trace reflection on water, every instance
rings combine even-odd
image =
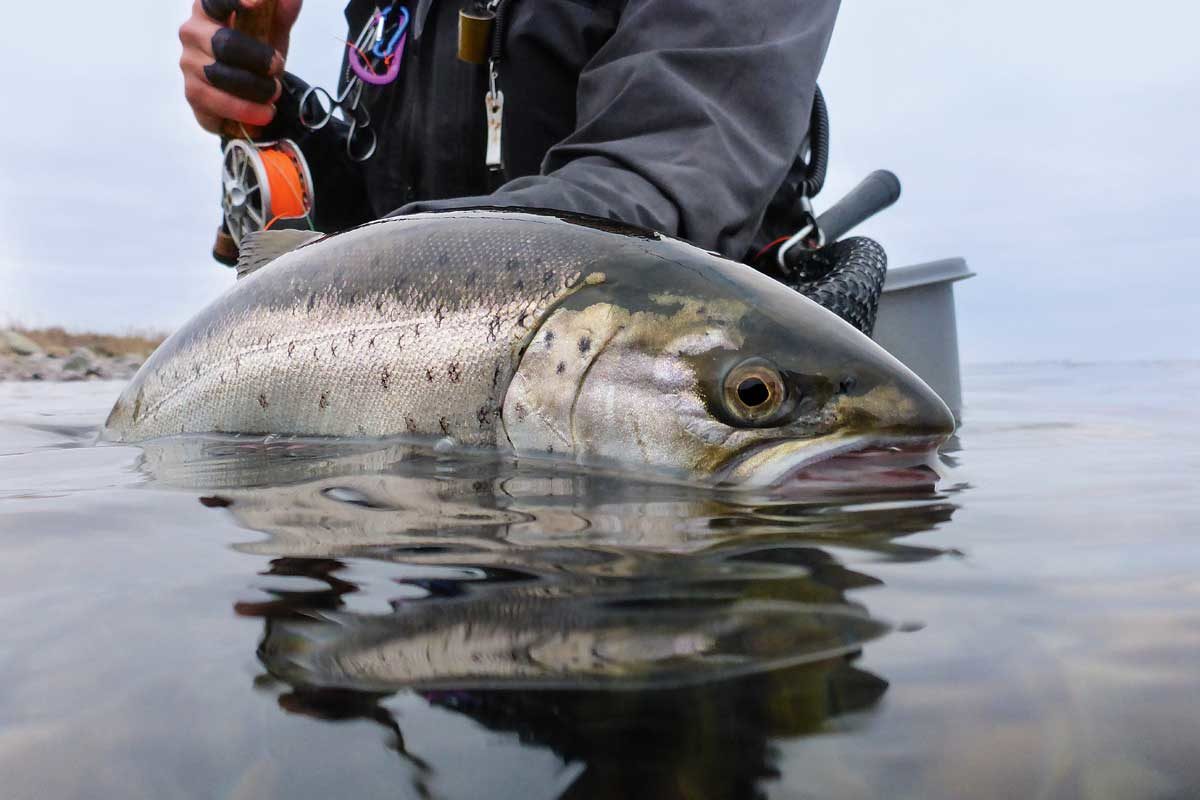
[[[967,425],[940,488],[819,498],[737,495],[396,447],[191,439],[146,449],[86,446],[120,386],[0,384],[0,799],[15,800],[646,797],[1063,798],[1130,800],[1191,798],[1200,782],[1200,547],[1198,363],[1114,365],[1011,365],[970,372]]]
[[[457,459],[407,446],[376,448],[287,441],[262,444],[192,437],[153,445],[145,450],[141,468],[158,481],[194,491],[204,506],[266,536],[236,545],[242,552],[271,556],[261,597],[235,601],[236,614],[262,620],[258,685],[279,684],[276,700],[282,712],[327,720],[369,720],[389,731],[391,745],[409,765],[413,792],[427,797],[429,775],[455,765],[432,763],[407,751],[404,725],[387,707],[388,698],[400,692],[554,752],[579,772],[570,782],[570,797],[747,797],[777,772],[771,742],[817,732],[834,716],[870,711],[889,688],[886,678],[855,667],[863,647],[891,629],[845,593],[877,583],[870,575],[844,568],[830,551],[838,546],[871,551],[886,559],[936,559],[943,551],[904,544],[902,538],[949,520],[955,506],[929,491],[816,503],[625,480],[483,458]]]

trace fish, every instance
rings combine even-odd
[[[410,687],[435,688],[639,689],[686,686],[821,661],[861,650],[864,644],[889,633],[890,625],[849,604],[824,604],[743,598],[731,593],[593,591],[585,596],[541,586],[487,590],[431,601],[398,602],[390,615],[316,610],[269,620],[257,653],[272,675],[294,684],[384,692]]]
[[[188,434],[364,438],[408,437],[457,448],[498,450],[514,456],[638,472],[703,484],[780,486],[825,464],[865,463],[872,453],[892,459],[898,451],[924,459],[953,433],[955,422],[946,404],[920,378],[860,331],[799,293],[752,268],[667,236],[603,219],[561,213],[482,209],[388,218],[331,235],[299,231],[266,231],[251,237],[244,248],[237,282],[162,343],[124,388],[100,432],[102,442],[135,443]]]

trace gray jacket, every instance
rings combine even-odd
[[[586,213],[653,228],[739,259],[756,243],[771,199],[799,178],[796,157],[806,135],[816,79],[828,45],[839,3],[831,0],[505,0],[508,25],[500,44],[499,87],[505,94],[502,141],[503,172],[489,171],[485,165],[487,68],[456,59],[458,12],[464,1],[416,0],[400,78],[368,99],[380,149],[361,169],[371,213],[376,216],[482,205],[525,206]],[[346,13],[353,37],[371,14],[376,0],[351,0]]]

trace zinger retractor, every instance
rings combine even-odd
[[[244,138],[228,140],[223,152],[221,205],[224,215],[224,230],[232,240],[235,249],[240,247],[245,237],[252,232],[267,229],[309,229],[313,228],[314,196],[313,180],[307,163],[297,144],[288,138],[274,142],[256,143]],[[237,253],[231,253],[235,262]]]

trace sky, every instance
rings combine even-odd
[[[818,210],[832,203],[875,167],[899,174],[905,190],[899,204],[857,230],[883,242],[893,265],[962,255],[978,276],[956,286],[961,354],[965,362],[1196,358],[1200,325],[1200,157],[1200,61],[1194,45],[1200,6],[1180,0],[1147,3],[1137,10],[1111,0],[858,2],[844,2],[821,78],[832,116],[831,168]],[[0,321],[116,332],[171,330],[226,288],[234,277],[208,257],[218,218],[219,143],[195,125],[183,98],[176,30],[191,6],[182,0],[127,0],[118,15],[107,4],[68,0],[69,14],[49,24],[38,4],[13,4],[0,31],[0,59],[9,123],[0,128]],[[344,24],[338,0],[308,0],[293,38],[289,69],[315,83],[335,82]]]

